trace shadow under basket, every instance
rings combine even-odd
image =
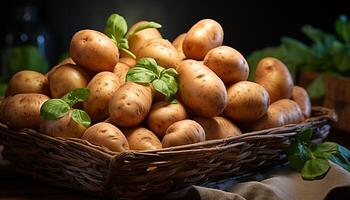
[[[312,117],[301,123],[277,128],[247,133],[237,136],[219,140],[213,140],[194,144],[148,151],[114,153],[104,148],[98,147],[80,139],[66,138],[54,138],[29,129],[13,130],[0,123],[0,144],[4,145],[3,155],[4,159],[11,161],[19,172],[40,181],[53,185],[75,189],[97,195],[124,199],[135,198],[144,198],[177,190],[193,184],[200,185],[224,179],[230,177],[235,178],[256,172],[263,167],[286,163],[285,149],[300,132],[307,129],[314,129],[314,142],[319,142],[326,138],[330,128],[329,122],[335,119],[334,111],[323,107],[313,107]]]

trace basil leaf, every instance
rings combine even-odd
[[[157,29],[162,27],[162,25],[158,23],[152,21],[148,22],[149,21],[142,23],[132,31],[129,32],[126,36],[126,38],[128,38],[135,34],[136,33],[145,29],[150,28],[157,28]]]
[[[117,14],[112,14],[108,19],[105,27],[104,32],[110,37],[114,36],[117,40],[117,41],[122,38],[123,38],[125,34],[127,31],[127,24],[124,18],[124,17],[121,16]]]
[[[48,120],[54,120],[62,117],[68,114],[70,107],[66,102],[61,99],[50,99],[43,104],[40,109],[40,115],[41,119]]]
[[[336,154],[338,151],[338,144],[337,144],[333,142],[325,142],[321,144],[320,144],[313,153],[314,156],[320,158],[324,158],[328,159],[332,154]]]
[[[310,96],[310,98],[314,99],[315,98],[320,98],[324,96],[325,95],[324,82],[323,75],[321,74],[307,87],[307,91]]]
[[[70,105],[68,106],[72,106],[79,102],[83,102],[88,99],[88,98],[90,94],[89,90],[86,88],[79,88],[74,90],[73,90],[68,93],[61,98],[64,101]]]
[[[322,39],[324,32],[319,29],[313,27],[309,25],[306,25],[302,27],[302,32],[313,41],[316,42],[316,41],[320,41]]]
[[[176,94],[178,90],[178,84],[176,78],[167,74],[164,74],[160,79],[164,81],[167,84],[172,96]]]
[[[330,160],[336,164],[340,166],[346,170],[350,172],[350,151],[344,147],[340,145],[338,145],[337,152],[329,157]]]
[[[344,15],[342,15],[336,20],[335,25],[335,30],[338,35],[346,42],[349,42],[350,40],[350,35],[348,27],[348,20],[346,16]]]
[[[124,38],[121,38],[117,40],[117,43],[118,49],[129,49],[128,40]]]
[[[149,83],[151,82],[157,78],[156,74],[149,70],[144,68],[138,67],[134,66],[136,67],[130,68],[126,75],[126,81],[130,81],[140,83]]]
[[[169,69],[165,69],[162,71],[160,76],[163,76],[165,74],[175,77],[177,77],[178,74],[176,70],[172,68],[167,68]]]
[[[158,79],[160,75],[160,72],[158,66],[156,62],[153,58],[142,58],[138,60],[135,66],[136,67],[138,67],[146,69],[153,72],[157,77]]]
[[[330,165],[327,159],[321,158],[315,158],[307,161],[301,171],[301,174],[304,179],[309,180],[320,179],[324,177],[330,168]]]
[[[78,109],[74,109],[72,112],[72,118],[76,123],[81,124],[86,127],[89,127],[91,123],[91,120],[89,116],[85,111]]]
[[[299,141],[297,140],[296,140],[288,147],[287,152],[287,156],[289,161],[290,161],[291,168],[297,171],[301,171],[304,165],[309,158],[310,156],[308,152],[307,147]]]
[[[157,79],[153,81],[152,84],[155,89],[156,90],[164,95],[165,95],[167,101],[169,101],[171,99],[172,93],[167,84],[164,80],[160,79]]]
[[[299,141],[305,143],[310,142],[310,141],[312,137],[313,133],[312,129],[309,129],[305,130],[300,133],[299,133],[297,137]]]

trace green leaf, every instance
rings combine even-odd
[[[126,38],[128,38],[135,34],[136,33],[145,29],[150,28],[157,28],[157,29],[162,27],[161,24],[151,21],[150,22],[146,21],[147,22],[142,23],[132,31],[129,32],[126,36]]]
[[[130,68],[126,75],[126,81],[130,81],[140,83],[150,83],[157,78],[156,74],[153,72],[145,68],[134,66],[136,67]]]
[[[70,107],[66,102],[61,99],[50,99],[43,104],[40,109],[40,115],[41,119],[48,120],[54,120],[62,117],[68,114]]]
[[[157,77],[158,79],[160,75],[160,69],[159,69],[157,64],[155,60],[152,58],[142,58],[138,60],[135,66],[136,67],[138,67],[146,69],[153,72]]]
[[[7,87],[7,83],[0,83],[0,96],[5,96],[5,94]]]
[[[291,168],[297,171],[301,171],[301,170],[308,159],[309,159],[310,155],[309,155],[307,147],[299,141],[297,140],[291,144],[287,150],[287,156],[289,161],[290,161]]]
[[[327,159],[332,155],[337,153],[338,151],[338,144],[337,144],[333,142],[325,142],[321,144],[320,144],[313,153],[314,156],[318,158],[323,158]]]
[[[324,82],[324,77],[321,73],[307,88],[307,91],[310,96],[310,98],[314,99],[316,98],[320,98],[324,96],[325,95]]]
[[[340,166],[346,170],[350,172],[350,151],[344,147],[340,145],[338,145],[337,151],[338,152],[332,155],[331,155],[329,159],[336,164]]]
[[[127,24],[124,18],[124,17],[121,16],[117,14],[112,14],[108,19],[106,24],[104,32],[110,37],[114,36],[117,40],[117,41],[122,38],[123,38],[127,31]]]
[[[322,39],[323,35],[324,34],[322,30],[315,28],[309,25],[306,25],[302,27],[302,32],[313,41],[316,42],[316,41],[320,41]]]
[[[312,129],[309,129],[305,130],[300,133],[299,133],[297,137],[300,142],[305,143],[310,142],[311,139],[313,134],[313,130]]]
[[[301,174],[304,179],[309,180],[320,179],[324,177],[330,168],[330,165],[327,159],[321,158],[313,158],[315,159],[311,159],[307,160],[304,166],[301,171]]]
[[[86,88],[79,88],[71,91],[62,97],[61,99],[66,102],[69,106],[72,106],[79,102],[83,102],[88,99],[88,98],[90,94],[89,90]]]
[[[136,59],[136,57],[130,50],[123,48],[120,49],[120,50],[128,54],[131,58]]]
[[[122,39],[118,39],[117,42],[118,49],[129,49],[128,40],[124,38],[120,38]]]
[[[165,95],[167,101],[170,100],[171,96],[172,96],[171,89],[170,90],[167,84],[164,80],[160,79],[157,79],[153,81],[152,84],[155,89],[156,90],[164,95]]]
[[[346,42],[349,42],[350,40],[350,33],[348,27],[349,25],[347,17],[344,15],[340,15],[338,19],[336,20],[335,25],[335,30],[338,35]]]
[[[165,69],[161,72],[160,76],[164,76],[162,75],[166,74],[173,77],[177,77],[178,74],[176,70],[172,68],[167,68],[169,69]]]
[[[164,75],[160,77],[160,80],[162,80],[167,84],[169,89],[171,93],[171,96],[173,96],[177,93],[178,89],[178,85],[177,81],[175,77],[168,74],[164,74]]]
[[[78,109],[74,109],[72,112],[72,119],[77,123],[81,124],[86,127],[89,127],[91,123],[91,120],[89,116],[85,111]]]

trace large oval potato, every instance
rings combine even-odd
[[[51,94],[53,98],[59,98],[63,96],[67,93],[75,89],[80,88],[85,88],[87,85],[89,81],[89,77],[83,69],[78,66],[70,64],[65,64],[54,70],[49,76],[49,82]]]
[[[294,86],[293,80],[289,71],[285,65],[279,60],[271,57],[267,57],[259,61],[256,68],[255,75],[255,82],[261,85],[268,91],[270,98],[270,104],[280,99],[287,99],[291,98],[292,94],[293,84]]]
[[[307,92],[304,88],[298,86],[294,86],[293,88],[292,95],[291,99],[297,103],[300,107],[301,110],[305,118],[309,118],[311,114],[311,102],[309,96]]]
[[[119,51],[117,47],[111,39],[104,34],[100,32],[93,30],[81,30],[74,34],[71,41],[70,46],[69,52],[71,57],[76,64],[88,70],[96,73],[103,71],[113,71],[114,67],[117,63],[119,58]]]
[[[221,46],[213,49],[209,51],[206,55],[204,59],[204,65],[205,65],[217,74],[226,85],[231,85],[234,83],[241,81],[246,81],[248,77],[249,73],[249,67],[247,62],[240,52],[230,47],[226,46]]]
[[[186,57],[184,53],[183,52],[183,42],[187,33],[183,33],[176,37],[172,43],[173,47],[174,46],[178,53],[178,55],[181,61],[182,60],[186,59]]]
[[[191,27],[184,39],[183,44],[183,51],[186,57],[186,58],[198,60],[203,60],[206,54],[212,49],[216,47],[221,46],[223,42],[224,34],[223,30],[220,24],[214,20],[210,19],[201,20]]]
[[[221,79],[213,72],[208,68],[202,64],[197,61],[193,60],[186,60],[181,62],[181,63],[177,69],[178,73],[179,90],[178,94],[181,101],[183,103],[192,110],[196,114],[200,116],[207,117],[213,117],[218,115],[222,113],[225,108],[227,104],[227,94],[225,86]]]
[[[120,85],[123,85],[125,83],[126,75],[129,69],[130,69],[130,65],[129,67],[128,65],[121,62],[118,62],[113,71],[113,72],[118,78]]]
[[[100,122],[88,128],[85,132],[82,137],[82,139],[86,140],[91,143],[95,145],[104,147],[112,151],[117,152],[122,152],[128,150],[129,150],[129,145],[126,138],[120,129],[109,123],[104,122]]]
[[[3,109],[3,117],[5,122],[9,127],[18,128],[27,128],[38,129],[40,124],[40,109],[42,105],[45,101],[49,100],[48,96],[42,94],[30,93],[24,94],[17,94],[11,97],[7,97],[2,109]]]
[[[139,151],[146,150],[151,150],[160,149],[162,148],[162,144],[161,142],[154,133],[147,129],[142,127],[137,127],[139,128],[133,128],[125,130],[124,131],[125,134],[131,150],[141,150]]]
[[[240,135],[242,134],[239,128],[229,120],[223,117],[218,116],[211,118],[195,117],[194,120],[201,125],[205,132],[206,136],[206,140],[223,139],[228,137]]]
[[[120,86],[119,79],[115,74],[111,72],[105,71],[106,72],[101,72],[95,75],[92,79],[87,86],[90,92],[88,99],[83,103],[84,110],[88,113],[90,117],[93,122],[99,122],[105,120],[109,116],[108,111],[109,113],[108,105],[109,107],[109,102],[112,98],[113,94],[117,91]]]
[[[161,101],[152,105],[152,107],[147,118],[147,124],[148,128],[154,132],[158,137],[163,138],[165,134],[168,127],[172,124],[178,121],[183,120],[187,118],[187,114],[184,106],[179,102],[175,103],[170,103],[165,101]]]
[[[109,106],[109,113],[112,121],[116,126],[125,127],[130,127],[139,125],[145,118],[149,112],[151,108],[153,95],[152,88],[148,85],[144,85],[132,82],[127,82],[119,88],[115,93],[110,101]]]
[[[265,88],[258,84],[253,82],[247,81],[241,81],[230,86],[227,91],[228,95],[228,101],[227,106],[224,111],[224,114],[231,119],[238,122],[248,122],[256,120],[264,115],[267,111],[269,104],[270,104],[269,95]]]
[[[46,76],[38,72],[34,71],[27,70],[23,70],[18,72],[12,76],[8,84],[8,87],[6,93],[7,96],[11,96],[16,94],[27,93],[38,93],[50,96],[50,93],[48,80]]]
[[[168,128],[164,137],[162,141],[162,144],[163,148],[182,145],[191,144],[205,141],[205,133],[202,127],[196,122],[192,120],[183,120],[176,122],[170,126]]]

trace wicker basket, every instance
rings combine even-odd
[[[261,167],[284,163],[286,161],[284,149],[289,145],[291,141],[300,131],[311,128],[315,131],[314,139],[320,141],[326,137],[330,129],[329,122],[335,116],[332,110],[320,107],[313,107],[313,117],[302,123],[288,126],[248,133],[238,136],[220,140],[207,141],[195,144],[157,150],[136,152],[129,151],[120,154],[114,153],[103,148],[95,146],[85,141],[78,139],[55,138],[27,129],[19,131],[12,130],[0,123],[0,143],[4,146],[3,157],[13,162],[19,172],[41,181],[54,185],[66,187],[88,192],[99,195],[121,198],[143,198],[180,189],[193,184],[202,184],[230,177],[237,177],[257,171]]]

